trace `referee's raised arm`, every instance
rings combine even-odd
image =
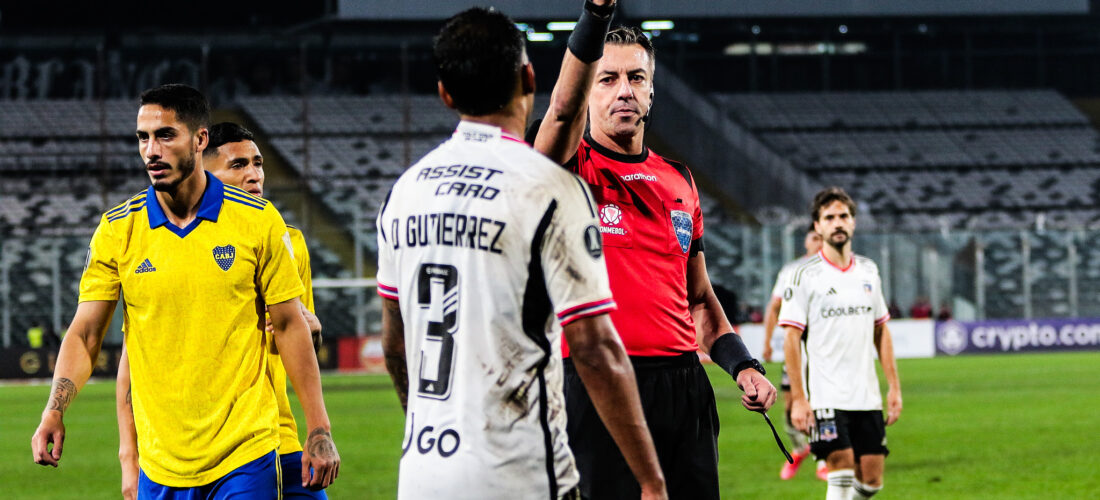
[[[568,49],[565,53],[557,81],[552,92],[550,104],[539,126],[536,138],[532,142],[533,147],[556,163],[563,164],[576,154],[587,120],[587,102],[599,60],[603,55],[604,40],[615,8],[616,0],[587,0],[581,16],[568,40]]]

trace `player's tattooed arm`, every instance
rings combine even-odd
[[[302,475],[303,485],[313,490],[322,489],[332,484],[338,475],[340,462],[340,458],[330,432],[326,427],[314,427],[308,435],[303,456],[303,468]]]
[[[385,364],[387,370],[390,375],[403,410],[407,410],[408,392],[409,383],[405,345],[404,328],[399,302],[395,300],[383,298],[382,338]]]
[[[307,439],[307,448],[310,454],[314,457],[318,457],[327,459],[331,459],[337,457],[336,449],[330,432],[319,426],[311,431]]]
[[[36,464],[56,467],[61,457],[65,434],[65,428],[62,417],[81,387],[88,379],[92,372],[117,301],[101,301],[80,302],[67,334],[62,342],[54,368],[54,376],[49,398],[41,417],[40,423],[31,439],[32,456]]]
[[[64,414],[69,405],[76,396],[77,390],[75,383],[71,380],[67,378],[58,378],[53,384],[49,401],[47,406],[47,410],[55,410]]]

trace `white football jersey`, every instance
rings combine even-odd
[[[399,301],[404,324],[409,380],[408,406],[398,487],[399,499],[480,499],[557,498],[576,486],[579,478],[567,439],[560,350],[562,324],[614,310],[592,198],[581,179],[496,127],[462,121],[452,137],[420,160],[397,180],[378,217],[379,262],[377,276],[379,295]]]
[[[782,298],[783,292],[787,286],[791,273],[807,260],[817,254],[810,256],[805,256],[787,263],[779,271],[770,296],[765,301],[766,304],[771,302],[773,298]],[[773,348],[783,355],[783,344],[785,336],[782,326],[777,324],[773,333],[772,342]]]
[[[876,264],[868,258],[854,254],[847,269],[839,269],[820,252],[801,263],[788,277],[779,318],[779,325],[796,327],[804,332],[802,374],[810,406],[814,409],[882,410],[882,398],[875,369],[874,327],[887,321],[889,314],[881,288],[881,281]]]
[[[771,295],[765,302],[770,302],[772,298],[782,298],[783,292],[786,287],[791,273],[807,260],[815,256],[817,254],[809,256],[805,256],[789,262],[784,265],[777,274],[777,278],[772,290]]]

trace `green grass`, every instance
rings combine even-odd
[[[886,464],[886,487],[878,498],[1090,498],[1100,491],[1100,371],[1097,353],[978,356],[899,361],[905,407],[901,420],[887,430],[892,453]],[[0,499],[118,499],[117,434],[113,403],[113,381],[86,385],[66,416],[67,438],[61,467],[57,470],[32,464],[29,443],[49,390],[44,386],[0,386],[0,486]],[[327,404],[333,424],[333,434],[343,459],[340,478],[328,491],[333,500],[394,498],[403,419],[387,377],[370,375],[324,377]],[[743,410],[738,403],[739,391],[724,373],[711,369],[723,427],[720,439],[721,486],[724,498],[823,498],[826,485],[814,478],[812,465],[808,461],[795,479],[786,482],[777,478],[782,458],[762,418]],[[779,405],[770,412],[777,425],[783,421]],[[779,365],[768,365],[773,382],[778,382]]]

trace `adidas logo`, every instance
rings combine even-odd
[[[827,291],[827,295],[836,295],[837,293],[835,289],[836,288],[830,288],[828,292]]]
[[[156,269],[147,258],[137,267],[135,274],[145,273],[150,272],[156,271]]]

